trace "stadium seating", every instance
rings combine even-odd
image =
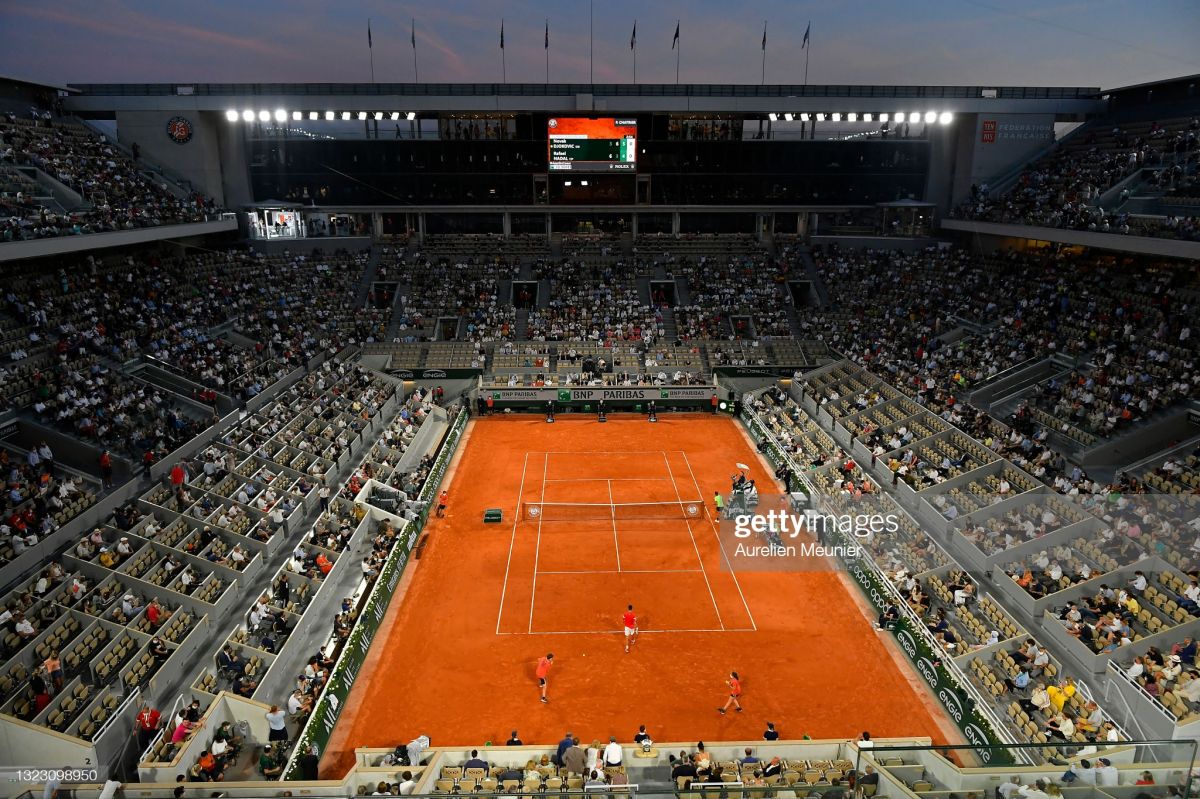
[[[1200,234],[1196,216],[1138,220],[1126,212],[1112,212],[1096,204],[1102,194],[1122,180],[1140,171],[1156,174],[1173,166],[1189,164],[1189,155],[1197,151],[1200,125],[1194,117],[1121,124],[1106,130],[1108,123],[1100,120],[1068,138],[1049,155],[1025,168],[1010,193],[998,197],[978,186],[972,199],[956,210],[960,218],[1135,235],[1159,236],[1195,240]]]
[[[37,118],[20,118],[10,112],[0,122],[0,150],[3,154],[5,183],[0,200],[6,212],[0,230],[0,242],[92,233],[160,225],[203,221],[218,210],[212,201],[200,195],[173,191],[108,141],[71,120],[51,117],[48,113]],[[22,166],[35,167],[80,195],[80,206],[65,209],[14,168]]]

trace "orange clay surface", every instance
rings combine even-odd
[[[533,414],[474,420],[451,480],[446,518],[430,520],[428,545],[410,567],[405,595],[393,601],[328,747],[321,771],[342,773],[352,764],[355,747],[391,747],[427,733],[435,746],[502,744],[515,727],[526,744],[552,744],[570,730],[586,742],[613,734],[627,741],[642,723],[655,740],[758,740],[769,719],[785,738],[852,738],[867,729],[875,736],[926,736],[946,742],[925,703],[834,571],[730,573],[708,511],[699,519],[552,521],[552,507],[540,520],[527,518],[522,503],[701,501],[711,510],[714,490],[727,493],[736,462],[746,463],[761,490],[776,483],[734,420],[705,414],[663,414],[655,425],[641,416],[614,414],[602,425],[591,416],[560,415],[554,425]],[[717,714],[726,699],[725,679],[732,669],[742,675],[744,713]],[[629,602],[638,611],[641,634],[629,654],[624,653],[621,615]],[[549,705],[541,704],[534,674],[537,659],[550,651],[556,656],[549,677]],[[503,524],[482,524],[483,511],[496,506],[504,510]]]

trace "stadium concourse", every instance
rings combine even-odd
[[[130,797],[233,795],[275,796],[285,787],[312,795],[607,792],[668,794],[715,782],[726,795],[846,796],[1140,799],[1192,794],[1200,714],[1200,543],[1194,521],[1200,477],[1195,85],[1181,78],[1153,89],[920,87],[921,114],[908,87],[539,86],[530,111],[462,112],[499,106],[495,85],[359,87],[171,85],[48,87],[0,80],[0,177],[5,285],[0,320],[0,625],[0,765],[95,765],[67,779],[76,799],[112,798],[112,777]],[[583,126],[638,135],[608,141],[625,174],[574,182],[552,133],[586,96],[596,112],[637,94],[649,111]],[[792,557],[774,528],[738,524],[738,511],[809,510],[800,539],[828,549]],[[378,136],[384,111],[340,111],[366,96],[387,107],[396,138]],[[717,108],[705,119],[680,105],[683,90]],[[299,107],[319,95],[341,113]],[[43,791],[36,772],[13,790]],[[639,633],[625,641],[629,604]]]

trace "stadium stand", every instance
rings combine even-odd
[[[6,182],[2,201],[7,214],[0,235],[4,241],[10,241],[83,234],[161,225],[202,221],[219,211],[211,200],[199,195],[173,191],[150,175],[103,136],[95,134],[71,119],[53,117],[48,113],[24,119],[8,112],[0,123],[0,159],[5,165]],[[75,192],[80,199],[77,207],[63,209],[16,169],[31,165]]]
[[[1106,121],[1094,122],[1071,136],[1046,157],[1028,166],[1019,176],[1016,186],[1006,194],[995,197],[983,187],[973,187],[972,198],[955,211],[960,218],[1092,231],[1196,240],[1200,232],[1195,215],[1139,219],[1126,212],[1114,212],[1098,205],[1101,195],[1130,176],[1144,174],[1152,184],[1173,183],[1194,176],[1200,124],[1195,117],[1115,125],[1108,131]],[[1125,188],[1119,201],[1123,202],[1135,189]],[[1186,196],[1190,183],[1180,187]]]

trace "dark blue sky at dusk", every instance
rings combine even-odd
[[[812,20],[810,83],[1120,86],[1200,72],[1200,4],[1192,0],[1089,0],[1085,2],[1012,0],[812,1],[780,0],[659,0],[653,3],[612,0],[594,3],[593,59],[589,65],[589,0],[447,0],[437,3],[396,1],[244,0],[57,0],[53,3],[0,0],[0,75],[55,82],[368,82],[367,19],[371,19],[376,80],[405,83],[414,77],[409,21],[415,16],[420,78],[423,82],[499,82],[501,74],[500,23],[504,19],[508,81],[541,83],[545,78],[544,25],[550,26],[550,80],[586,83],[591,65],[596,82],[628,82],[632,80],[631,31],[636,18],[638,82],[674,82],[676,64],[671,42],[677,19],[681,21],[681,80],[686,83],[759,83],[764,19],[768,25],[767,83],[801,83],[806,53],[799,47],[806,25]]]

